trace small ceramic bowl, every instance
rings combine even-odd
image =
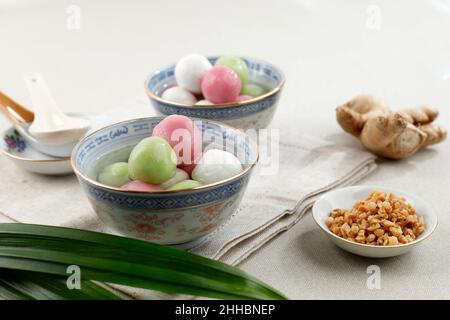
[[[50,175],[60,175],[72,173],[72,168],[70,164],[70,157],[62,158],[53,157],[42,153],[33,148],[31,145],[27,144],[18,131],[14,127],[10,127],[1,134],[2,139],[2,143],[0,143],[0,153],[2,153],[21,169],[36,173]]]
[[[176,84],[174,73],[175,64],[170,66],[156,71],[148,77],[145,83],[145,90],[151,102],[159,115],[165,115],[178,114],[198,118],[215,120],[243,130],[252,129],[259,129],[267,127],[270,123],[274,115],[281,93],[285,80],[283,73],[275,66],[266,62],[252,58],[242,57],[249,69],[250,77],[250,81],[254,83],[259,84],[268,89],[267,93],[249,100],[241,102],[210,105],[191,105],[172,102],[161,98],[161,95],[164,90]],[[218,57],[207,57],[213,65]]]
[[[242,132],[231,127],[205,120],[194,121],[202,132],[204,145],[211,143],[225,145],[227,151],[233,152],[243,164],[242,172],[228,179],[211,184],[185,190],[161,191],[150,192],[127,191],[102,184],[96,181],[97,174],[104,166],[119,161],[127,161],[130,149],[144,138],[149,137],[155,127],[164,117],[134,119],[107,126],[85,137],[74,149],[72,156],[72,165],[80,183],[96,213],[109,227],[127,236],[145,239],[164,244],[178,244],[188,242],[210,233],[230,218],[239,205],[254,167],[258,159],[257,148],[250,138]],[[115,153],[111,151],[128,149],[128,152]]]
[[[429,203],[417,196],[397,190],[391,188],[374,186],[354,186],[335,190],[327,193],[317,200],[313,207],[313,215],[314,219],[319,226],[329,237],[336,245],[345,250],[358,255],[374,258],[383,258],[401,255],[408,252],[417,246],[431,235],[437,226],[437,215],[433,207]],[[336,235],[330,231],[325,222],[330,213],[333,209],[342,208],[346,209],[352,207],[356,201],[367,198],[371,192],[376,190],[391,193],[397,196],[403,196],[412,206],[416,208],[417,215],[424,217],[425,225],[425,230],[416,240],[410,243],[388,246],[377,246],[357,243],[347,240]]]

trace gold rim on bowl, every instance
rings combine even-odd
[[[284,73],[277,67],[273,64],[267,62],[263,60],[251,58],[252,59],[270,66],[274,69],[278,71],[281,76],[281,80],[279,84],[273,89],[266,93],[260,96],[247,100],[239,102],[223,103],[221,104],[203,105],[187,104],[170,101],[162,98],[154,93],[148,88],[148,84],[151,78],[163,70],[175,65],[176,64],[172,64],[164,68],[158,70],[154,72],[148,76],[144,83],[144,87],[146,94],[153,99],[166,104],[171,105],[188,108],[210,108],[211,106],[218,107],[239,107],[245,105],[254,103],[262,100],[280,91],[283,87],[285,83],[286,79]],[[239,57],[245,59],[251,59],[246,57]]]
[[[81,139],[73,149],[70,159],[71,166],[76,175],[80,177],[84,180],[95,186],[112,191],[128,193],[145,194],[172,194],[201,190],[206,189],[235,180],[243,176],[251,170],[259,162],[259,154],[257,144],[250,138],[249,142],[256,152],[256,158],[250,165],[241,172],[229,178],[212,183],[188,189],[174,190],[162,190],[147,192],[149,191],[124,190],[120,188],[108,186],[88,177],[80,171],[75,163],[75,154],[81,144],[87,139],[96,133],[102,130],[121,124],[123,124],[135,121],[151,119],[163,119],[166,117],[162,116],[163,117],[144,117],[126,120],[105,126],[92,132]],[[239,129],[233,127],[219,122],[206,119],[200,119],[192,118],[190,119],[204,121],[233,130],[239,131]]]

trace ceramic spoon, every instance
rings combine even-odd
[[[2,92],[0,90],[0,111],[8,118],[25,141],[33,148],[48,155],[56,157],[66,157],[70,156],[72,150],[77,141],[71,141],[67,143],[59,144],[50,144],[39,141],[28,132],[28,128],[33,121],[35,116],[34,113],[11,98]]]
[[[34,120],[29,127],[29,133],[41,142],[49,144],[63,144],[77,141],[86,133],[89,128],[89,121],[85,119],[65,115],[58,107],[52,97],[46,83],[39,73],[32,72],[24,74],[24,79],[31,96],[35,114]]]

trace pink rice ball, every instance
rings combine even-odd
[[[181,169],[188,173],[188,174],[191,178],[191,175],[197,164],[200,163],[203,155],[203,152],[199,153],[198,153],[192,162],[193,163],[187,164],[182,164],[178,166]]]
[[[193,171],[198,163],[200,163],[203,155],[203,151],[200,153],[198,153],[192,162],[193,163],[187,164],[182,164],[178,166],[178,168],[183,170],[188,173],[189,176],[191,177]]]
[[[236,100],[237,102],[241,102],[249,100],[254,98],[254,97],[247,95],[240,95],[242,96],[238,96]]]
[[[194,160],[199,158],[202,153],[202,135],[200,131],[191,119],[185,116],[179,115],[170,115],[162,120],[159,124],[154,127],[152,135],[160,137],[168,141],[176,153],[178,160],[178,165],[182,164],[187,165],[194,163]]]
[[[216,104],[224,103],[235,102],[240,93],[242,84],[240,79],[236,72],[230,68],[220,65],[219,66],[215,66],[208,70],[208,71],[204,76],[201,83],[201,87],[203,95],[206,99]]]
[[[128,183],[122,186],[121,188],[125,190],[136,191],[147,192],[158,191],[162,189],[157,185],[151,184],[144,182],[136,180]]]

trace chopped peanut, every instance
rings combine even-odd
[[[388,244],[391,245],[397,245],[398,243],[398,241],[397,237],[393,236],[389,236],[388,239]]]
[[[374,231],[374,235],[378,237],[382,237],[380,236],[384,235],[384,230],[382,229],[378,229]]]
[[[425,229],[425,223],[423,217],[416,216],[416,210],[402,197],[397,197],[391,193],[389,194],[378,191],[373,191],[367,199],[357,201],[351,209],[335,209],[330,213],[330,217],[326,220],[326,224],[333,233],[345,239],[358,243],[385,246],[392,245],[405,244],[414,241]]]

